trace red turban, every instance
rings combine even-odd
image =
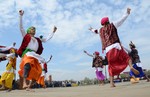
[[[94,54],[99,55],[99,52],[97,51],[94,52],[96,53]]]
[[[109,22],[109,18],[107,17],[103,17],[101,20],[101,25],[103,25],[108,22]]]

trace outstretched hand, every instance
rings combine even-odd
[[[131,10],[130,8],[127,8],[127,13],[130,14]]]
[[[90,32],[93,28],[91,27],[89,28]]]
[[[13,47],[15,47],[16,43],[15,41],[13,44]]]
[[[88,52],[84,50],[84,53],[86,53]]]
[[[19,10],[20,17],[21,16],[23,16],[24,12],[23,10]]]
[[[52,54],[50,57],[50,61],[52,58]]]
[[[54,33],[55,33],[57,29],[56,25],[55,27],[54,25],[53,32]]]

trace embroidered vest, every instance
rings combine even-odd
[[[106,27],[102,27],[100,30],[100,36],[102,43],[102,50],[105,50],[106,47],[114,43],[118,43],[116,42],[120,43],[120,42],[117,31],[116,27],[113,25],[113,23],[111,23],[110,25],[109,23]]]
[[[101,67],[103,65],[102,62],[102,58],[103,57],[99,56],[95,58],[93,58],[92,67]]]

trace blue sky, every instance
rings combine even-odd
[[[44,51],[42,55],[46,60],[50,55],[54,55],[50,63],[49,61],[48,68],[48,74],[52,74],[53,80],[63,80],[67,79],[80,80],[86,77],[95,78],[95,74],[94,70],[91,66],[92,58],[84,54],[82,50],[86,50],[91,53],[98,50],[101,54],[101,44],[100,40],[99,35],[91,33],[88,29],[91,25],[93,28],[97,28],[101,27],[100,23],[100,19],[105,16],[109,16],[111,22],[112,22],[118,19],[126,12],[126,8],[129,7],[131,8],[131,14],[123,24],[118,30],[119,36],[122,43],[125,47],[129,48],[128,45],[131,40],[136,44],[144,68],[150,69],[149,61],[150,55],[150,30],[149,28],[150,24],[149,20],[150,14],[150,0],[106,0],[89,0],[0,0],[0,36],[1,42],[0,40],[0,45],[6,45],[6,46],[10,45],[14,42],[16,42],[16,48],[19,48],[22,40],[21,34],[19,30],[19,16],[18,11],[21,9],[25,11],[23,19],[23,24],[25,29],[31,26],[35,26],[37,30],[36,32],[36,36],[42,35],[46,36],[50,32],[52,32],[53,26],[57,26],[58,29],[54,36],[51,40],[44,44]],[[5,70],[5,66],[7,62],[0,62],[0,74]],[[17,66],[17,70],[18,72],[20,59],[18,57]],[[124,71],[128,71],[128,67],[127,69]],[[104,56],[103,54],[100,55]]]

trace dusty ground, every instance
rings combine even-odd
[[[118,86],[114,88],[110,88],[109,84],[104,85],[104,86],[93,85],[87,86],[70,87],[60,88],[55,88],[39,89],[35,89],[34,88],[35,92],[31,92],[23,90],[14,90],[10,92],[2,91],[0,91],[0,97],[150,97],[150,82],[142,81],[139,82],[141,83],[133,84],[132,84],[129,82],[116,83],[116,86]]]

